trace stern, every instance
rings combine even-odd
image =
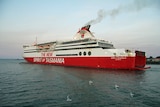
[[[135,69],[139,70],[143,70],[149,68],[151,67],[145,67],[146,63],[146,59],[145,52],[139,51],[135,51],[136,54],[135,59]]]

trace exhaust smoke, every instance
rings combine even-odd
[[[88,25],[93,25],[101,22],[106,16],[115,17],[120,14],[126,12],[137,12],[143,9],[148,7],[155,6],[155,7],[160,9],[160,0],[135,0],[131,3],[126,5],[121,5],[118,7],[108,11],[102,10],[102,9],[97,12],[97,18],[95,19],[93,19],[86,23],[85,26]]]

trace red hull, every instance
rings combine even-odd
[[[139,57],[38,57],[34,58],[30,57],[23,58],[27,61],[31,63],[42,64],[49,64],[65,66],[71,66],[80,67],[97,68],[114,69],[120,69],[137,70],[143,70],[145,65],[145,57],[141,57],[143,56]]]

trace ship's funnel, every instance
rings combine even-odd
[[[82,26],[81,30],[86,30],[90,32],[90,30],[89,30],[91,25],[87,25],[83,27]]]
[[[89,31],[91,30],[89,30],[91,25],[87,25],[83,27],[77,32],[77,33],[74,37],[74,39],[81,39],[90,38],[94,38],[93,34]]]

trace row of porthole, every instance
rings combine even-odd
[[[84,51],[83,54],[85,57],[87,54],[87,52]],[[89,51],[88,53],[89,57],[91,55],[91,51]],[[83,55],[82,54],[82,52],[79,52],[79,56]]]

